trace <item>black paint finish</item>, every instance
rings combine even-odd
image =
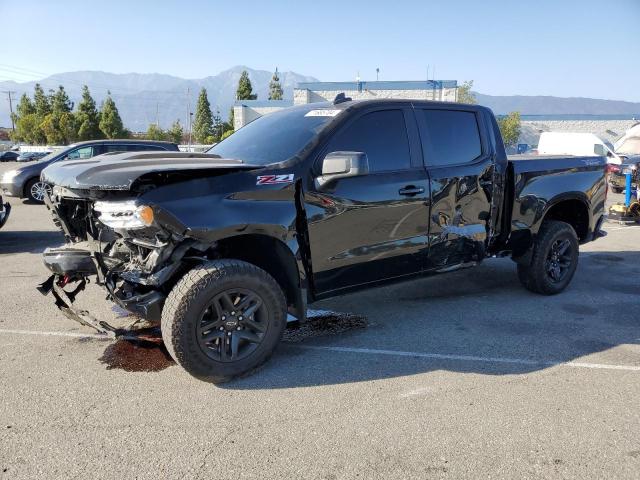
[[[251,244],[251,238],[269,238],[271,249],[252,253],[256,257],[294,264],[291,280],[299,297],[295,302],[301,309],[305,302],[368,286],[435,271],[445,271],[479,262],[491,254],[526,253],[546,216],[584,216],[586,230],[580,240],[589,242],[604,211],[605,192],[604,159],[597,157],[539,157],[508,161],[491,111],[480,106],[430,102],[392,101],[366,101],[296,107],[302,112],[327,108],[339,112],[295,158],[277,159],[268,166],[248,165],[240,159],[226,160],[211,156],[173,154],[169,156],[121,155],[111,163],[102,160],[48,167],[45,178],[64,188],[57,201],[68,194],[90,199],[104,198],[112,195],[127,196],[153,208],[157,227],[177,237],[199,242],[200,248]],[[315,181],[320,174],[322,161],[332,137],[367,113],[394,108],[403,112],[410,154],[410,167],[404,170],[370,173],[366,175],[336,179],[320,187]],[[428,145],[417,112],[421,109],[455,110],[475,113],[482,145],[480,155],[468,163],[453,165],[430,162]],[[267,175],[293,179],[290,183],[258,185],[257,177]]]

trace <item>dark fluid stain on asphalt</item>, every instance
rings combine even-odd
[[[130,341],[121,339],[109,345],[105,350],[99,361],[107,366],[107,370],[116,369],[120,369],[129,372],[155,372],[163,370],[175,364],[164,345],[145,342]]]
[[[341,313],[330,311],[316,311],[309,312],[307,322],[300,324],[295,322],[286,329],[283,337],[283,341],[292,343],[304,341],[309,338],[330,335],[335,335],[344,333],[351,330],[367,328],[368,324],[365,316],[348,313]]]

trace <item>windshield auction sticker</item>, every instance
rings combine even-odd
[[[316,110],[311,110],[305,114],[305,117],[334,117],[338,115],[342,110],[336,109],[330,110],[332,109],[320,109]]]

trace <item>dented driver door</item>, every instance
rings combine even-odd
[[[483,259],[490,228],[494,164],[480,114],[473,109],[465,110],[463,106],[436,106],[428,108],[416,108],[415,113],[419,128],[425,164],[430,179],[431,207],[429,218],[429,247],[425,267],[426,271],[453,268]]]
[[[427,248],[429,184],[422,162],[418,135],[412,110],[392,106],[365,111],[345,125],[332,137],[324,148],[321,157],[327,152],[356,151],[367,155],[370,173],[360,176],[336,179],[329,184],[306,193],[305,198],[315,289],[318,297],[335,291],[420,273],[422,269]]]

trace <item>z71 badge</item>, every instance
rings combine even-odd
[[[284,184],[293,183],[294,178],[294,174],[282,174],[280,175],[266,175],[258,176],[257,179],[256,185]]]

